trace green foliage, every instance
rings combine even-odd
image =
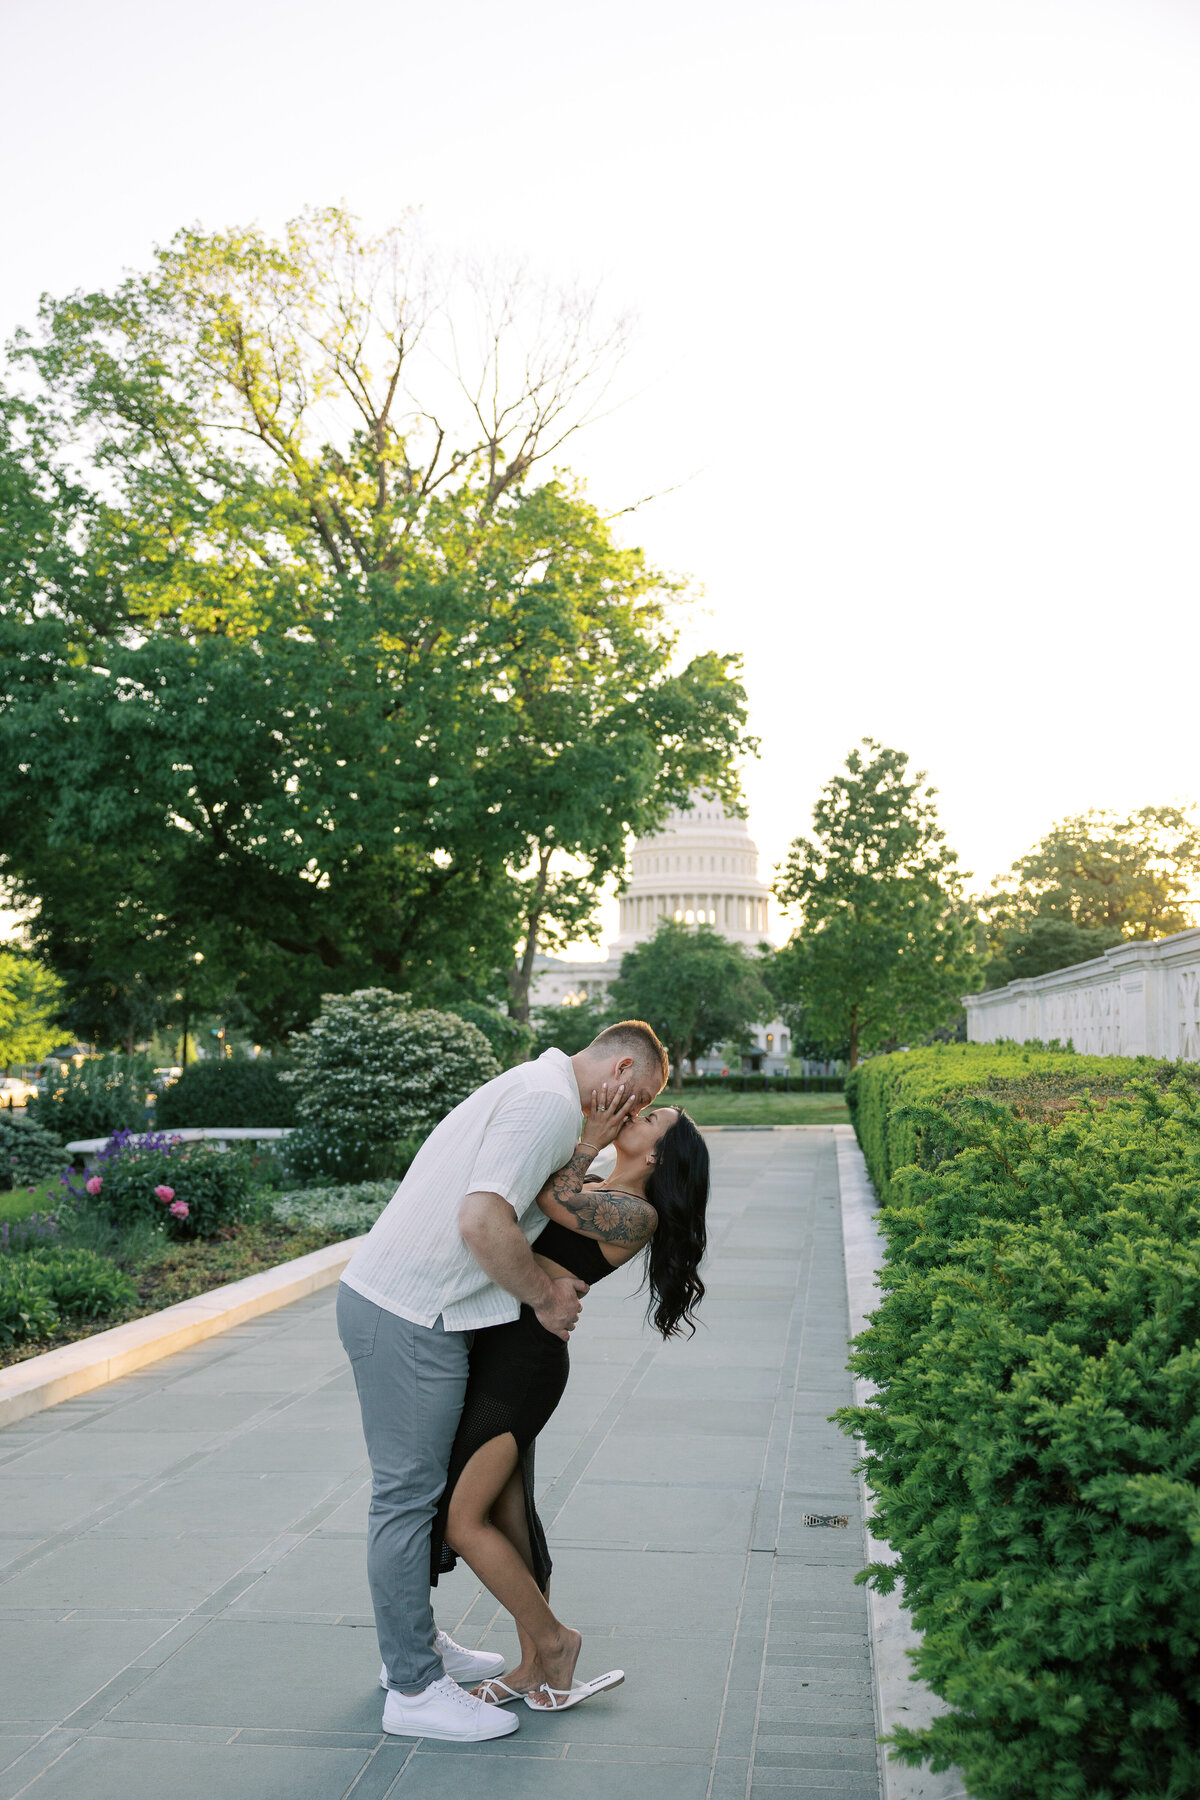
[[[638,1017],[650,1024],[670,1050],[675,1088],[682,1086],[683,1060],[702,1056],[725,1039],[740,1037],[755,1021],[771,1017],[772,999],[762,977],[759,962],[739,944],[725,939],[712,926],[662,919],[652,936],[625,953],[617,978],[609,986],[609,1004],[613,1017]]]
[[[993,954],[986,967],[986,985],[990,988],[1000,987],[1015,979],[1032,978],[1093,959],[1123,940],[1119,928],[1085,928],[1068,919],[1049,917],[1034,917],[1002,930],[997,936]]]
[[[907,1762],[959,1767],[974,1800],[1182,1800],[1200,1791],[1200,1718],[1195,1687],[1200,1636],[1200,1097],[1178,1080],[1168,1093],[1146,1080],[1106,1104],[1034,1119],[986,1097],[921,1108],[927,1167],[909,1167],[894,1178],[882,1221],[888,1242],[883,1301],[857,1344],[853,1367],[879,1390],[869,1405],[839,1415],[866,1443],[866,1476],[879,1501],[871,1529],[898,1553],[898,1563],[874,1565],[871,1578],[884,1591],[898,1581],[922,1633],[915,1670],[950,1706],[924,1730],[898,1729],[891,1739]]]
[[[101,1181],[99,1193],[75,1190],[81,1207],[92,1206],[120,1229],[140,1220],[160,1228],[175,1239],[213,1238],[254,1211],[254,1199],[242,1161],[204,1142],[173,1144],[158,1138],[142,1144],[116,1142],[94,1163],[91,1179]],[[171,1205],[187,1207],[186,1215],[172,1214]],[[171,1192],[167,1198],[155,1193],[158,1187]]]
[[[196,1127],[289,1127],[296,1121],[295,1096],[281,1079],[280,1070],[267,1059],[234,1058],[198,1061],[185,1068],[179,1078],[162,1092],[155,1107],[154,1117],[156,1129],[180,1129]]]
[[[1193,1068],[1190,1076],[1175,1065],[1156,1063],[1152,1059],[1078,1055],[1062,1047],[1002,1042],[993,1044],[947,1044],[874,1058],[848,1074],[845,1087],[847,1101],[876,1191],[887,1201],[895,1171],[936,1154],[925,1138],[926,1109],[953,1106],[960,1097],[981,1095],[1010,1104],[1023,1114],[1053,1118],[1074,1105],[1085,1092],[1097,1100],[1124,1092],[1129,1080],[1138,1075],[1164,1082],[1182,1074],[1185,1079],[1200,1079],[1200,1070]]]
[[[1068,922],[1086,931],[1115,934],[1117,938],[1147,939],[1186,929],[1192,922],[1186,900],[1196,893],[1200,874],[1200,833],[1195,808],[1144,807],[1127,818],[1097,809],[1059,822],[997,882],[982,904],[998,930],[1044,918]]]
[[[617,1018],[608,999],[590,997],[574,1005],[553,1004],[536,1008],[533,1017],[535,1033],[532,1054],[537,1057],[550,1047],[560,1049],[565,1055],[572,1056],[588,1046],[605,1026]]]
[[[487,1040],[493,1055],[501,1068],[508,1068],[528,1059],[534,1044],[534,1032],[531,1026],[494,1009],[468,1000],[455,1000],[447,1009],[477,1028]]]
[[[294,1067],[284,1075],[296,1097],[296,1112],[302,1126],[332,1138],[379,1148],[405,1138],[424,1136],[469,1093],[501,1072],[483,1032],[450,1012],[410,1008],[406,997],[375,987],[347,995],[327,995],[311,1030],[294,1044]]]
[[[8,1114],[0,1113],[0,1190],[16,1186],[37,1185],[61,1173],[65,1169],[68,1159],[62,1143],[58,1137],[34,1120],[15,1120]]]
[[[70,1064],[48,1075],[45,1090],[27,1104],[27,1117],[68,1141],[97,1137],[123,1130],[143,1130],[146,1118],[146,1097],[153,1080],[153,1071],[146,1057],[109,1054],[85,1060],[78,1068]]]
[[[339,1237],[355,1236],[368,1231],[394,1194],[397,1182],[390,1180],[320,1188],[316,1187],[282,1192],[273,1198],[270,1215],[275,1223],[293,1231],[321,1231],[332,1241]]]
[[[137,1291],[135,1283],[110,1260],[86,1249],[36,1246],[24,1252],[0,1257],[0,1348],[51,1335],[61,1320],[79,1321],[107,1317],[136,1305]]]
[[[737,658],[709,652],[676,669],[678,584],[626,546],[568,477],[548,474],[614,348],[587,305],[490,284],[473,310],[430,319],[425,254],[404,226],[372,238],[333,208],[294,219],[276,241],[259,231],[184,232],[114,290],[44,302],[39,336],[18,347],[22,386],[40,382],[41,408],[0,400],[0,487],[15,572],[0,605],[0,647],[7,675],[0,715],[0,820],[4,874],[37,908],[33,936],[69,986],[69,1017],[101,1042],[123,1042],[237,998],[269,1043],[310,1020],[323,993],[379,985],[429,995],[452,981],[473,997],[499,991],[515,948],[591,929],[602,884],[623,866],[628,835],[651,828],[698,781],[736,802],[735,757],[750,744]],[[445,378],[470,343],[482,346],[480,365]],[[82,489],[65,472],[88,449]]]
[[[847,758],[846,771],[825,784],[814,811],[814,836],[794,840],[775,891],[782,904],[799,908],[803,923],[776,965],[774,980],[788,1009],[784,1014],[801,1043],[824,1058],[847,1057],[852,1068],[861,1055],[890,1042],[921,1039],[956,1010],[962,991],[978,981],[955,852],[947,848],[924,772],[908,775],[908,756],[866,738]]]
[[[0,1067],[39,1062],[61,1037],[61,1028],[58,1024],[64,985],[53,972],[18,946],[0,946]]]

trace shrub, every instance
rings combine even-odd
[[[32,1259],[23,1256],[0,1259],[0,1349],[50,1335],[59,1321],[58,1309],[44,1288],[29,1273]]]
[[[62,1141],[42,1125],[30,1120],[16,1121],[0,1114],[0,1189],[40,1183],[60,1173],[65,1168],[68,1158]]]
[[[68,1190],[77,1206],[93,1206],[118,1228],[146,1219],[177,1239],[212,1238],[253,1211],[254,1201],[242,1163],[206,1143],[182,1143],[159,1134],[133,1141],[128,1133],[117,1133],[97,1158],[90,1172],[71,1183]]]
[[[0,1221],[0,1255],[15,1254],[57,1240],[61,1233],[60,1221],[56,1213],[42,1214],[35,1212],[18,1221]]]
[[[29,1101],[26,1116],[53,1132],[65,1141],[102,1136],[118,1130],[141,1130],[146,1120],[146,1096],[153,1080],[153,1070],[146,1057],[112,1054],[86,1060],[77,1068],[69,1064],[49,1080],[45,1091]]]
[[[1200,1714],[1194,1705],[1200,1626],[1200,1098],[1185,1080],[1166,1094],[1149,1078],[1126,1095],[1032,1118],[983,1095],[924,1110],[920,1128],[928,1163],[898,1172],[882,1219],[888,1243],[883,1302],[859,1341],[853,1367],[879,1387],[873,1402],[839,1416],[867,1444],[866,1472],[879,1504],[871,1529],[899,1554],[897,1564],[874,1565],[870,1578],[885,1591],[899,1579],[922,1637],[916,1671],[951,1707],[922,1731],[900,1727],[891,1738],[905,1761],[959,1767],[975,1800],[1175,1800],[1200,1792]]]
[[[455,1001],[449,1013],[475,1026],[486,1038],[494,1056],[502,1068],[508,1068],[528,1059],[533,1050],[536,1034],[532,1025],[515,1020],[496,1009],[473,1002]]]
[[[1136,1058],[1082,1056],[1062,1047],[1001,1042],[992,1044],[945,1044],[873,1058],[849,1072],[845,1083],[847,1104],[879,1198],[887,1201],[895,1171],[926,1157],[923,1108],[954,1106],[960,1098],[982,1095],[1007,1102],[1020,1114],[1051,1119],[1078,1105],[1084,1092],[1102,1100],[1123,1093],[1133,1077],[1147,1077],[1164,1086],[1178,1076],[1200,1082],[1200,1069]]]
[[[343,1131],[307,1126],[291,1132],[280,1148],[281,1186],[290,1183],[304,1185],[352,1185],[370,1181],[390,1180],[392,1187],[403,1177],[424,1140],[420,1135],[383,1143],[374,1143],[361,1135],[349,1136]]]
[[[283,1192],[272,1198],[271,1217],[275,1223],[293,1231],[319,1230],[334,1236],[353,1236],[368,1231],[394,1194],[396,1184],[391,1180],[384,1182],[368,1182],[351,1185]]]
[[[267,1059],[238,1058],[192,1062],[158,1099],[154,1115],[156,1129],[181,1129],[195,1127],[287,1127],[296,1124],[295,1095],[281,1079],[280,1069]]]
[[[81,1320],[105,1317],[137,1304],[138,1292],[134,1281],[109,1259],[86,1249],[55,1248],[33,1250],[24,1258],[30,1278],[42,1287],[64,1317]]]
[[[295,1046],[295,1067],[283,1076],[296,1094],[296,1113],[301,1125],[318,1129],[348,1145],[382,1146],[409,1137],[423,1137],[472,1090],[501,1072],[482,1031],[451,1013],[409,1008],[407,998],[382,989],[365,989],[345,996],[325,995],[317,1020]]]

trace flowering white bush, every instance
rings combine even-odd
[[[317,1020],[295,1044],[295,1067],[283,1075],[296,1095],[299,1123],[341,1137],[378,1144],[425,1135],[472,1090],[501,1073],[484,1033],[451,1012],[411,1008],[409,997],[372,987],[346,995],[325,995]]]
[[[393,1195],[397,1183],[389,1181],[285,1191],[271,1197],[270,1216],[277,1224],[296,1231],[317,1228],[349,1237],[368,1231]]]

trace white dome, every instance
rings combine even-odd
[[[745,820],[729,815],[719,803],[697,796],[691,807],[670,814],[659,832],[636,840],[632,850],[630,880],[620,900],[620,931],[609,952],[616,955],[653,933],[660,918],[667,917],[712,925],[728,938],[753,946],[770,935],[769,890],[758,875],[758,852]]]

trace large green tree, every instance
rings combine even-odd
[[[1,945],[0,950],[0,1067],[38,1062],[61,1040],[62,1030],[59,1022],[63,985],[57,977],[19,945]]]
[[[736,805],[735,757],[748,743],[736,659],[706,653],[677,668],[674,611],[682,590],[627,547],[552,460],[599,390],[615,349],[588,306],[492,281],[433,304],[438,280],[407,225],[371,239],[337,210],[305,214],[276,242],[257,231],[185,232],[115,291],[44,302],[40,332],[15,348],[42,398],[6,408],[0,470],[14,537],[0,616],[5,702],[0,728],[2,873],[32,908],[35,943],[68,974],[75,1007],[99,1036],[120,1042],[143,1014],[180,1024],[189,1007],[240,998],[265,1036],[277,1038],[312,1015],[321,992],[375,985],[495,997],[520,951],[509,1006],[523,1019],[535,951],[592,928],[601,887],[623,868],[625,845],[699,785]]]
[[[618,975],[609,988],[609,1009],[613,1016],[640,1017],[652,1026],[669,1049],[673,1066],[673,1087],[682,1089],[683,1061],[700,1057],[727,1039],[742,1037],[751,1025],[772,1016],[772,999],[756,959],[741,945],[724,938],[713,927],[663,919],[652,936],[625,952]]]
[[[862,1054],[899,1039],[917,1039],[946,1022],[962,994],[978,977],[956,853],[947,846],[925,772],[910,772],[908,755],[867,738],[847,756],[845,770],[826,783],[815,806],[812,835],[794,839],[774,888],[782,905],[798,910],[801,924],[774,964],[773,982],[800,1027],[797,1036],[808,1046],[846,1057],[853,1068]]]
[[[1200,832],[1194,807],[1147,806],[1126,817],[1110,811],[1095,810],[1060,821],[998,880],[982,903],[1000,937],[1040,920],[1055,920],[1115,938],[1147,939],[1183,930],[1193,922],[1193,907],[1200,899]]]

